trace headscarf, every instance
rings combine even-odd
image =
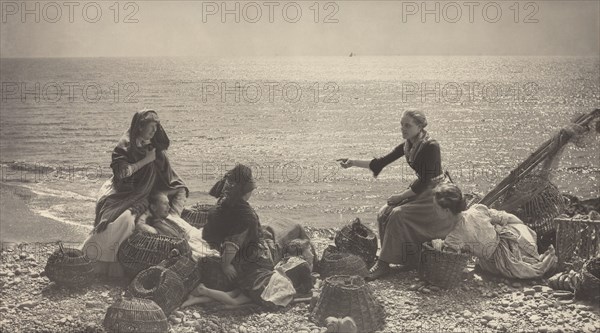
[[[145,109],[134,114],[130,127],[125,134],[129,140],[130,149],[139,149],[136,145],[136,141],[140,134],[140,132],[144,125],[150,122],[156,122],[157,126],[156,131],[151,140],[151,144],[159,151],[167,150],[170,144],[170,141],[161,124],[157,113],[153,110]]]
[[[255,183],[252,177],[252,169],[242,164],[237,164],[234,168],[228,171],[221,180],[220,180],[213,186],[209,192],[210,195],[219,199],[219,201],[225,204],[229,201],[234,202],[242,198],[241,197],[255,189]]]
[[[156,111],[152,110],[143,110],[135,113],[132,119],[129,129],[124,132],[116,147],[113,151],[112,158],[111,167],[116,175],[129,164],[135,163],[146,156],[146,152],[152,145],[156,150],[156,159],[154,164],[164,164],[159,162],[165,160],[164,151],[168,149],[170,141],[161,124]],[[113,177],[113,184],[117,191],[130,191],[137,190],[149,194],[152,188],[156,174],[144,171],[143,178],[141,172],[137,178],[141,178],[147,185],[151,184],[150,188],[139,188],[139,183],[132,179],[122,179],[119,177]],[[149,144],[138,147],[137,142],[142,127],[149,122],[157,122],[156,131]],[[141,168],[147,170],[155,167],[152,163]],[[164,170],[164,165],[160,166]]]
[[[237,164],[234,168],[226,173],[223,178],[214,185],[209,192],[210,195],[218,198],[217,204],[209,212],[208,222],[203,229],[203,239],[212,244],[221,244],[227,237],[239,234],[248,229],[250,231],[248,236],[250,241],[256,241],[258,236],[260,225],[258,217],[252,208],[242,197],[254,189],[255,185],[252,175],[252,170],[248,167],[242,164]]]
[[[408,140],[405,141],[404,148],[404,153],[406,157],[409,164],[412,164],[418,155],[425,145],[428,142],[432,141],[427,131],[423,129],[417,136],[416,140],[412,143]]]

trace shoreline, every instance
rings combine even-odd
[[[70,242],[83,242],[89,232],[82,226],[77,226],[69,224],[47,217],[41,215],[35,212],[28,206],[28,202],[38,196],[30,190],[22,186],[9,184],[2,182],[0,185],[0,242],[23,243],[33,243],[40,242],[47,243],[59,241]]]
[[[60,241],[67,243],[82,243],[88,236],[92,228],[95,200],[90,189],[79,187],[75,184],[68,187],[59,187],[38,183],[40,187],[32,186],[33,183],[13,183],[0,181],[0,242],[21,243],[49,243]],[[365,225],[373,229],[377,228],[375,221],[378,207],[373,205],[361,206],[362,200],[355,194],[348,198],[341,199],[340,206],[336,207],[327,203],[327,212],[317,210],[309,212],[305,209],[301,211],[292,206],[284,204],[264,207],[264,198],[253,203],[261,218],[261,224],[276,226],[287,223],[298,223],[315,231],[322,231],[327,234],[332,230],[342,227],[358,216]],[[203,191],[191,191],[185,206],[189,208],[196,203],[213,204],[215,199]],[[576,197],[581,203],[589,202],[594,210],[600,211],[600,197],[587,199]],[[323,198],[320,203],[336,201],[335,193],[319,192]],[[354,211],[336,211],[339,207],[359,207]],[[299,203],[302,198],[296,195],[291,202]],[[571,196],[570,193],[562,192],[563,195]]]

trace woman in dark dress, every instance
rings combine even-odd
[[[222,180],[216,183],[209,193],[218,198],[217,204],[209,213],[208,222],[203,229],[203,238],[212,247],[218,249],[221,253],[221,267],[224,274],[231,280],[236,280],[238,286],[245,296],[259,304],[266,304],[260,296],[269,283],[275,266],[282,258],[282,251],[290,240],[308,238],[303,228],[297,224],[289,226],[281,235],[276,235],[272,228],[261,226],[258,216],[248,201],[255,187],[251,169],[245,165],[239,164],[231,170],[226,173]],[[246,301],[243,297],[237,301]]]
[[[423,113],[418,111],[405,111],[401,119],[401,133],[405,141],[383,157],[370,160],[358,160],[346,159],[340,160],[341,166],[345,168],[354,167],[369,168],[376,178],[384,167],[404,156],[408,164],[416,172],[417,178],[404,192],[389,197],[386,204],[380,210],[378,214],[378,223],[381,246],[378,260],[370,271],[369,280],[380,278],[389,272],[389,264],[400,264],[410,268],[415,267],[418,263],[421,245],[425,241],[444,237],[453,229],[450,221],[442,220],[435,212],[433,205],[433,197],[432,188],[444,180],[441,163],[441,157],[439,143],[431,138],[425,129],[427,121]]]

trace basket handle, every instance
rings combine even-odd
[[[175,248],[171,250],[169,254],[169,258],[175,258],[180,256],[180,253],[178,249]]]

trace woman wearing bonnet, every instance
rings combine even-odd
[[[432,139],[425,129],[427,122],[425,115],[419,111],[405,111],[401,119],[401,134],[405,141],[396,147],[388,154],[380,158],[365,160],[341,159],[340,163],[343,168],[356,167],[371,169],[375,178],[379,175],[383,168],[404,156],[410,167],[416,172],[417,178],[407,189],[400,193],[389,197],[386,204],[380,210],[377,216],[381,246],[378,260],[370,270],[370,274],[367,279],[372,280],[382,277],[389,272],[389,264],[400,264],[413,269],[418,263],[421,244],[426,241],[445,237],[452,228],[450,222],[442,219],[434,212],[432,188],[444,180],[444,176],[442,171],[440,147],[436,140]]]
[[[116,258],[118,249],[121,242],[131,235],[134,229],[136,216],[145,212],[149,206],[148,197],[152,191],[160,191],[166,193],[169,199],[172,212],[179,215],[183,207],[188,194],[188,189],[183,181],[172,168],[166,153],[170,143],[155,110],[142,110],[134,114],[129,128],[122,136],[112,153],[110,165],[114,175],[102,185],[96,205],[96,216],[92,233],[84,243],[82,250],[90,260],[95,261],[97,273],[115,277],[123,276],[122,269]]]

